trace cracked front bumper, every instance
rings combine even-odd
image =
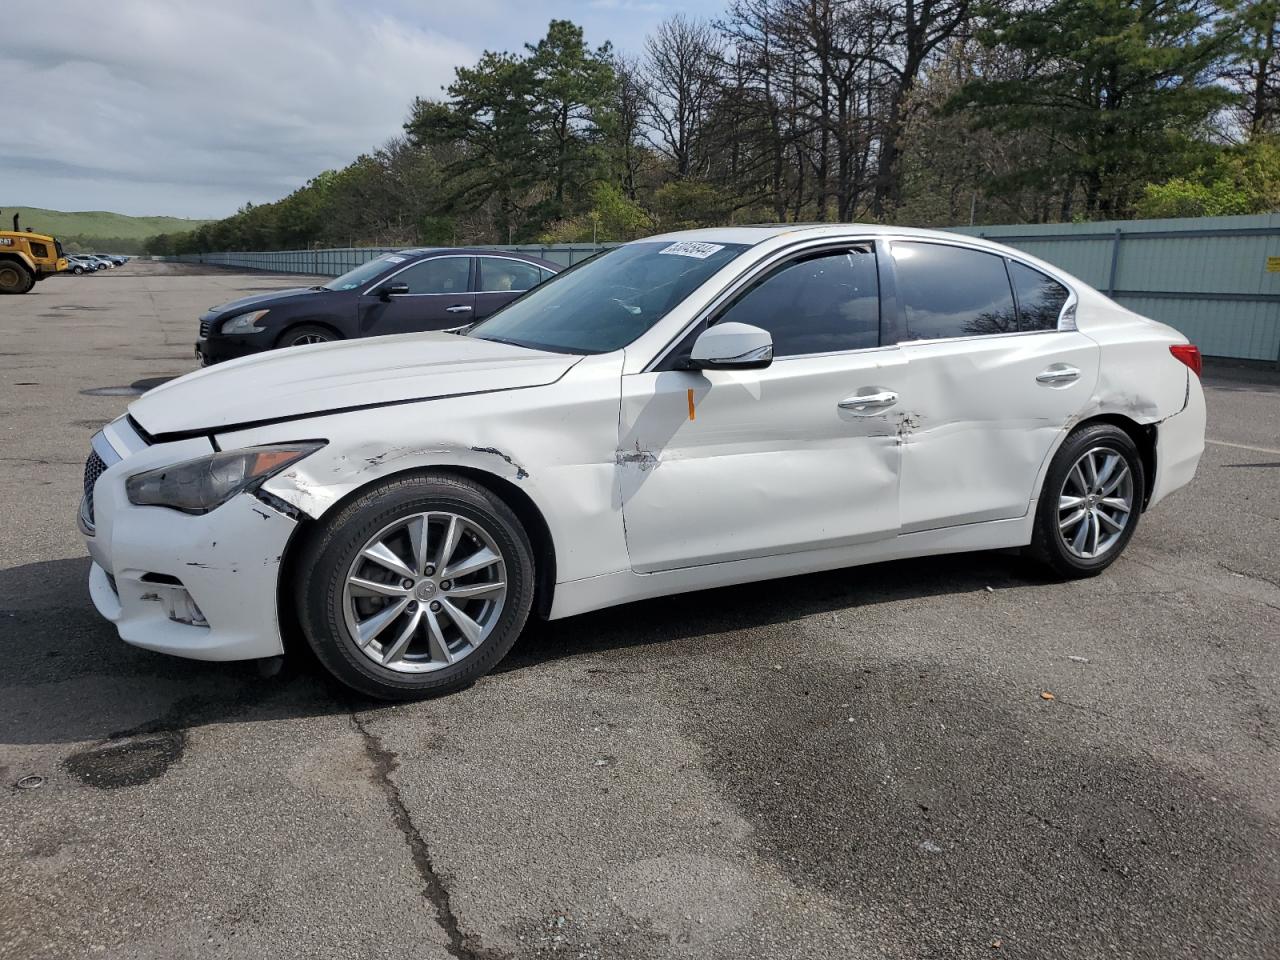
[[[124,488],[126,476],[208,451],[207,441],[195,440],[149,447],[107,468],[93,485],[93,526],[90,533],[82,513],[79,525],[93,561],[88,587],[96,609],[116,626],[122,640],[150,650],[202,660],[239,660],[278,656],[283,650],[278,615],[278,581],[282,555],[298,523],[249,494],[239,495],[206,515],[189,515],[161,507],[139,507],[128,502]],[[192,445],[206,444],[203,452]]]

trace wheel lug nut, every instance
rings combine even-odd
[[[413,581],[408,579],[404,579],[401,584],[402,588],[407,590],[413,587]]]
[[[432,601],[430,604],[430,610],[433,612],[438,612],[443,608],[439,601]]]
[[[433,576],[435,572],[435,568],[431,565],[427,565],[424,571],[424,575],[429,576]]]
[[[446,580],[440,583],[440,589],[447,591],[452,589],[452,581]]]

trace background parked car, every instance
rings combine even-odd
[[[562,269],[554,263],[520,254],[476,249],[434,248],[405,250],[370,261],[320,286],[292,289],[249,297],[214,307],[201,317],[196,352],[202,366],[274,348],[372,336],[454,328],[485,318]]]
[[[70,254],[67,256],[68,264],[68,271],[78,275],[82,275],[88,273],[93,273],[101,269],[101,264],[94,258],[87,255],[79,254]]]

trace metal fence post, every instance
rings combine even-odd
[[[1114,232],[1112,245],[1107,296],[1114,297],[1116,286],[1119,254],[1122,236],[1122,229],[1117,227]]]

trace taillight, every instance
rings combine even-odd
[[[1191,344],[1171,345],[1169,350],[1173,356],[1193,371],[1197,376],[1201,375],[1203,364],[1201,354],[1197,346]]]

